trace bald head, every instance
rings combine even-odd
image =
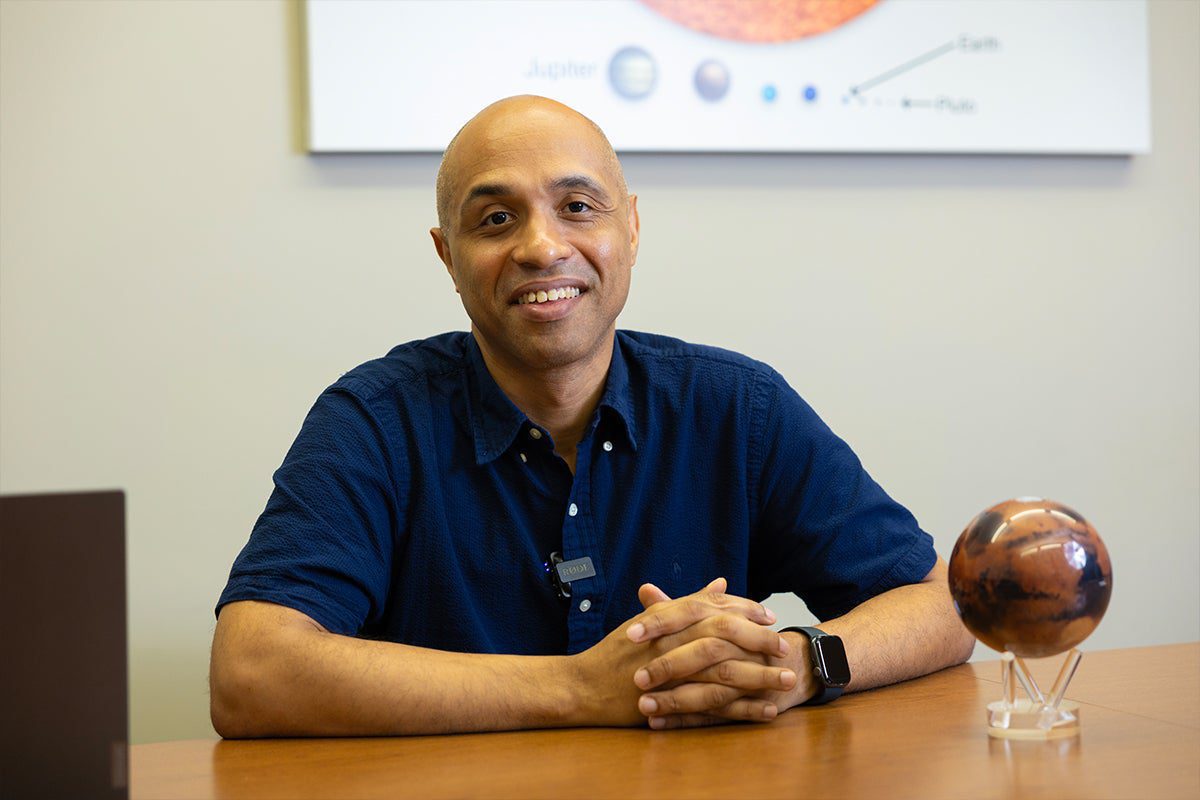
[[[564,104],[540,96],[522,95],[503,99],[484,108],[462,127],[447,146],[437,175],[436,196],[438,223],[444,234],[451,234],[455,215],[452,205],[460,188],[462,169],[490,147],[499,136],[519,136],[552,129],[556,136],[579,138],[585,145],[595,148],[611,178],[622,193],[628,193],[620,162],[602,129],[590,119]]]

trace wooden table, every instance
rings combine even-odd
[[[132,748],[132,798],[160,800],[171,798],[387,798],[490,797],[513,798],[813,798],[836,797],[907,798],[1200,798],[1200,643],[1087,653],[1066,697],[1081,702],[1081,737],[1048,742],[1001,741],[987,737],[984,707],[1000,695],[998,662],[967,664],[907,683],[841,698],[830,706],[792,710],[768,725],[743,725],[657,733],[646,729],[589,729],[378,739],[227,741],[199,740],[140,745]],[[1030,664],[1043,688],[1052,683],[1060,658]]]

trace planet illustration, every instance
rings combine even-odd
[[[728,91],[730,84],[730,76],[729,71],[721,61],[710,59],[701,63],[697,68],[694,74],[694,85],[697,92],[703,99],[712,102],[722,99]]]
[[[609,65],[609,79],[614,90],[625,99],[638,100],[648,96],[654,88],[657,80],[657,65],[650,53],[640,47],[630,46],[621,49],[614,54]]]
[[[693,30],[724,39],[748,42],[783,42],[823,33],[840,26],[875,5],[879,0],[703,0],[640,0],[643,4],[670,20]]]
[[[1092,525],[1075,510],[1054,501],[1036,498],[1020,498],[995,505],[977,516],[960,535],[949,561],[949,586],[957,613],[975,637],[993,649],[1023,657],[1042,658],[1071,649],[1088,637],[1100,622],[1108,606],[1112,591],[1112,568],[1108,551]]]

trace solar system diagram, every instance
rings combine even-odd
[[[876,106],[897,104],[905,109],[945,111],[951,113],[975,113],[978,103],[970,96],[951,97],[943,94],[935,95],[928,93],[923,97],[912,97],[908,91],[898,98],[887,94],[887,88],[871,93],[876,89],[908,72],[936,59],[961,50],[973,53],[988,52],[998,52],[1000,48],[999,40],[993,36],[962,36],[959,40],[946,42],[931,50],[859,83],[850,86],[842,96],[842,102],[847,105],[853,101],[862,106],[873,100]]]
[[[311,152],[382,152],[439,151],[467,118],[495,99],[525,93],[548,95],[596,119],[621,152],[815,152],[1136,154],[1150,147],[1148,38],[1145,0],[1062,0],[1040,3],[999,0],[615,0],[461,0],[382,2],[375,0],[307,0],[306,15]]]

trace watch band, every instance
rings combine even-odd
[[[812,672],[819,682],[818,692],[800,705],[819,705],[829,703],[841,696],[844,690],[844,685],[834,685],[830,683],[827,675],[823,672],[821,662],[817,655],[815,640],[821,638],[830,638],[839,639],[815,627],[800,627],[796,626],[783,628],[780,632],[799,632],[808,638],[813,658],[813,667]]]

